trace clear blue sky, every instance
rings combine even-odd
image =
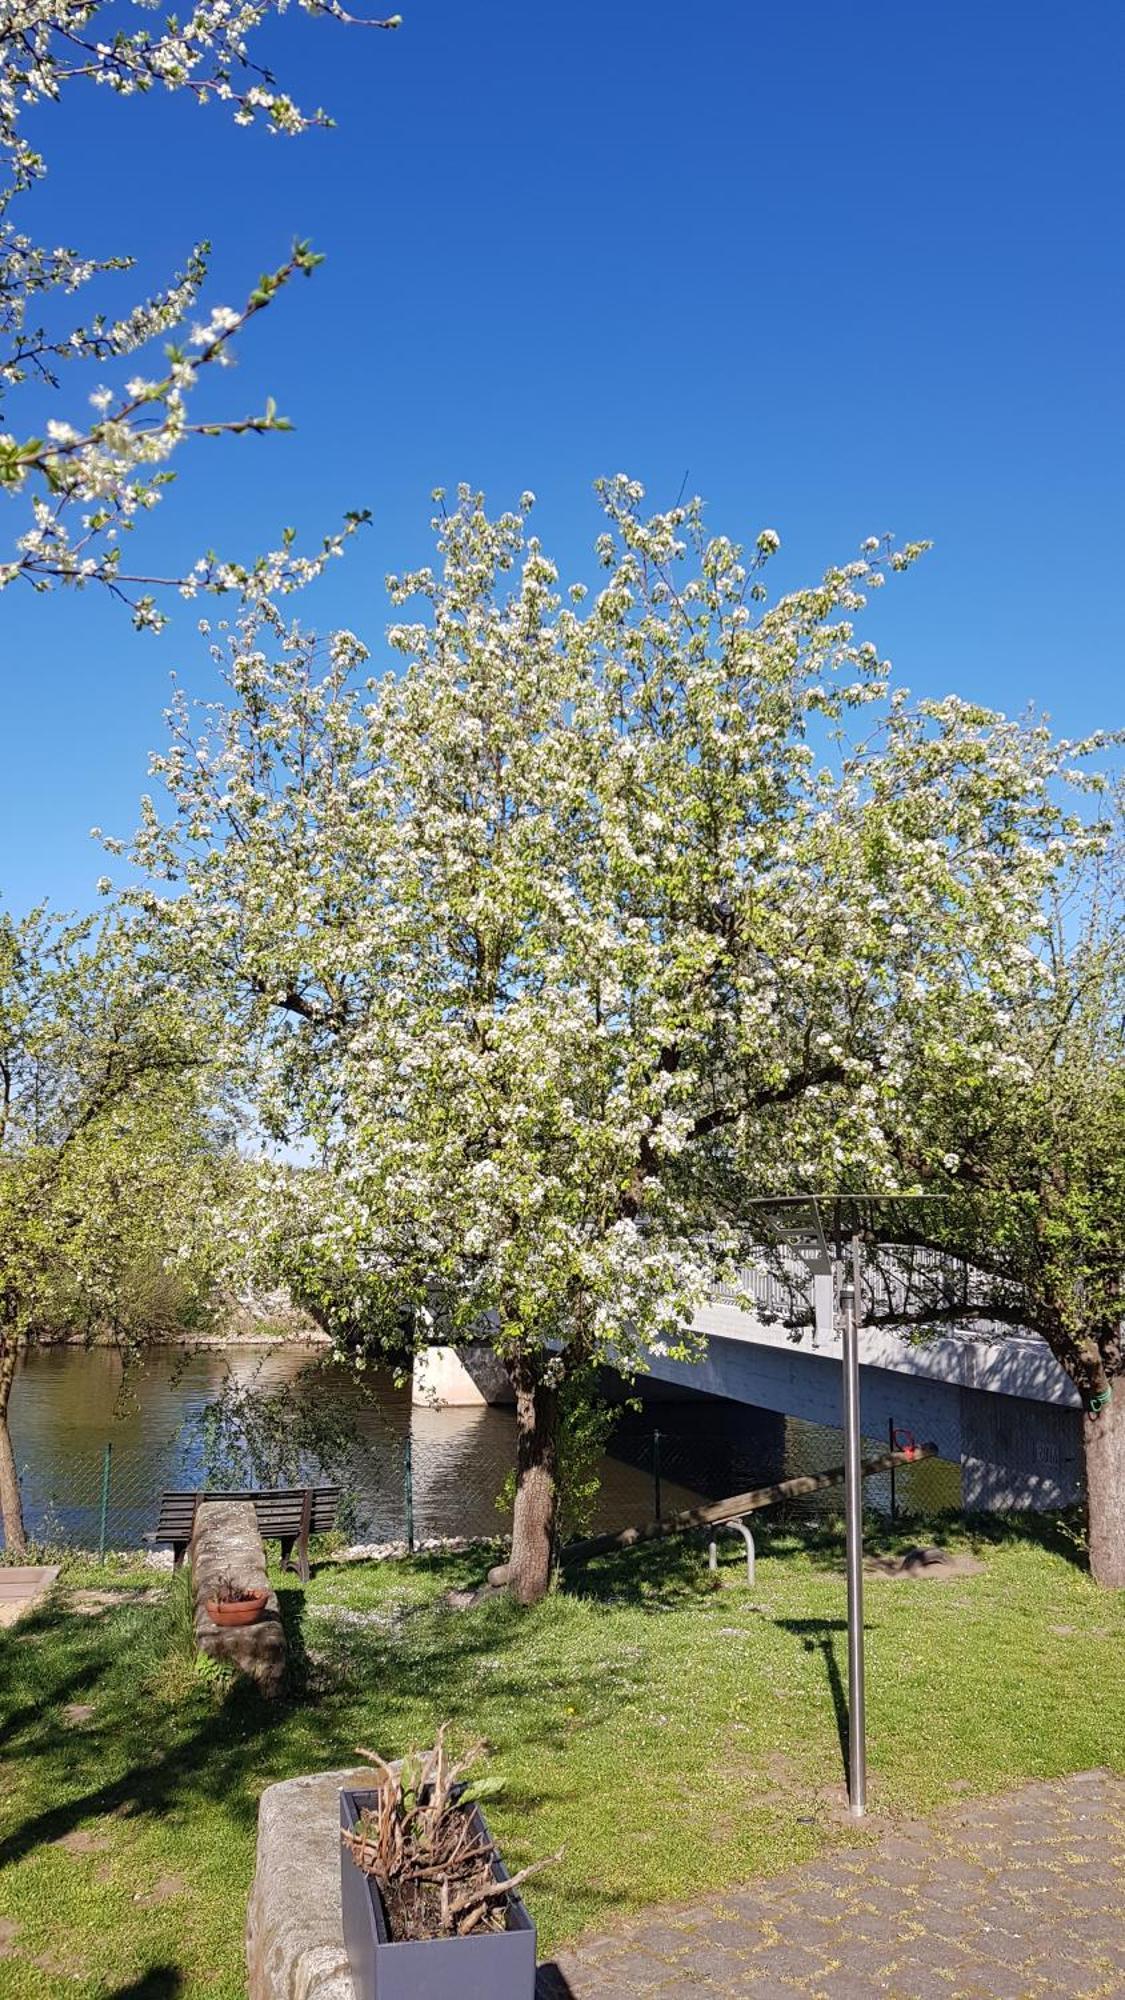
[[[275,140],[171,98],[125,103],[78,91],[31,126],[53,167],[27,221],[90,252],[136,251],[144,281],[156,285],[198,236],[217,244],[211,303],[231,302],[302,233],[328,254],[323,270],[257,323],[225,398],[256,407],[268,390],[298,426],[295,436],[195,448],[143,545],[151,562],[188,562],[206,545],[249,556],[289,521],[314,536],[350,506],[371,506],[376,524],[302,607],[310,623],[347,622],[379,649],[386,615],[382,576],[424,556],[432,487],[469,479],[501,506],[533,487],[541,531],[570,574],[589,573],[596,475],[626,469],[669,502],[686,476],[725,533],[780,532],[779,583],[799,581],[883,529],[936,542],[924,566],[883,593],[868,629],[915,690],[956,689],[1014,712],[1037,703],[1066,734],[1125,721],[1121,595],[1125,527],[1122,63],[1125,17],[1119,2],[850,7],[839,0],[688,6],[638,0],[575,8],[550,0],[399,0],[406,21],[397,36],[366,35],[293,13],[260,46],[297,95],[336,114],[336,131]],[[130,829],[171,672],[204,686],[203,652],[186,605],[162,638],[133,635],[125,615],[92,595],[41,601],[9,590],[0,600],[4,746],[0,790],[0,889],[11,903],[87,904],[104,862],[87,829]]]

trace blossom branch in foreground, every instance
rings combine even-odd
[[[13,225],[12,206],[47,170],[21,123],[35,105],[60,100],[67,86],[85,80],[124,97],[158,87],[229,106],[237,124],[261,123],[277,134],[294,135],[332,122],[322,110],[302,111],[251,52],[251,39],[271,18],[287,12],[287,0],[197,0],[184,21],[171,14],[154,25],[151,8],[135,0],[145,23],[132,33],[122,26],[123,10],[99,0],[9,0],[0,23],[0,155],[7,159],[7,185],[0,185],[0,490],[30,508],[31,520],[0,567],[0,589],[22,579],[41,592],[59,584],[99,584],[130,605],[136,625],[157,628],[167,621],[153,594],[295,589],[319,572],[363,517],[355,513],[311,555],[297,557],[287,536],[281,549],[243,565],[208,556],[180,573],[151,577],[123,565],[120,538],[156,505],[174,476],[167,461],[189,437],[258,434],[290,428],[270,401],[262,411],[205,423],[189,422],[185,403],[203,368],[229,362],[232,340],[298,270],[309,273],[320,260],[299,243],[285,266],[263,278],[240,312],[222,307],[149,378],[140,374],[117,391],[99,386],[92,397],[96,421],[36,420],[44,435],[21,435],[5,426],[5,397],[25,387],[47,396],[59,392],[63,363],[116,361],[181,327],[196,305],[207,272],[208,244],[196,246],[182,275],[114,320],[101,312],[82,324],[49,324],[50,300],[71,296],[98,276],[132,268],[128,256],[91,257],[66,246],[43,247]],[[399,15],[364,18],[329,0],[302,0],[303,9],[353,27],[397,28]]]
[[[347,515],[341,532],[325,537],[319,552],[298,556],[287,533],[282,548],[243,566],[208,554],[185,574],[152,577],[124,568],[121,539],[157,502],[175,475],[166,466],[171,454],[188,436],[215,437],[284,431],[292,427],[269,400],[263,412],[232,419],[190,422],[187,399],[204,369],[228,364],[232,342],[298,272],[309,276],[320,260],[306,243],[298,243],[284,266],[263,276],[240,311],[219,306],[191,335],[189,347],[169,347],[167,371],[158,379],[132,378],[115,404],[109,389],[97,390],[91,400],[102,413],[84,433],[56,419],[48,422],[46,439],[0,436],[0,488],[16,494],[32,484],[32,527],[20,537],[11,561],[0,564],[0,590],[21,578],[42,591],[57,582],[79,585],[98,582],[131,606],[136,626],[158,628],[167,620],[152,594],[154,589],[176,590],[184,597],[252,588],[270,594],[301,588],[341,551],[345,540],[367,517],[359,511]]]

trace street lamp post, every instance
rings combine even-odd
[[[866,1753],[863,1610],[863,1549],[861,1443],[857,1302],[859,1278],[859,1241],[853,1238],[851,1261],[842,1267],[839,1296],[842,1325],[845,1452],[845,1513],[848,1627],[848,1709],[849,1731],[848,1782],[849,1811],[854,1818],[863,1817],[866,1807]]]

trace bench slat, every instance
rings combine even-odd
[[[304,1517],[306,1488],[268,1490],[166,1492],[161,1496],[157,1527],[152,1540],[189,1540],[194,1524],[196,1508],[200,1501],[218,1500],[251,1501],[255,1506],[259,1532],[268,1539],[297,1537],[301,1533]],[[339,1487],[321,1486],[312,1488],[308,1523],[311,1533],[327,1532],[335,1525],[340,1495]]]

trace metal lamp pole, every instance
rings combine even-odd
[[[862,1484],[857,1299],[859,1280],[859,1242],[853,1238],[850,1264],[843,1267],[840,1294],[843,1352],[843,1390],[845,1445],[845,1514],[848,1620],[848,1692],[849,1738],[848,1779],[849,1810],[853,1817],[863,1817],[866,1807],[866,1748],[864,1666]]]

